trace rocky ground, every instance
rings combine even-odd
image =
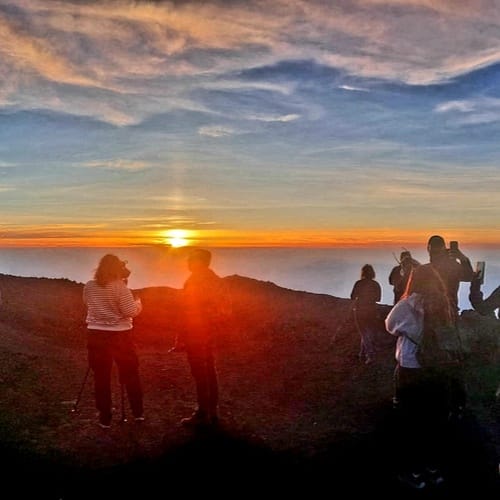
[[[82,284],[66,280],[24,278],[0,275],[3,303],[0,309],[0,438],[3,478],[15,489],[12,498],[47,498],[159,498],[172,495],[174,490],[188,493],[203,490],[213,495],[304,493],[313,498],[325,494],[371,492],[397,496],[410,494],[395,480],[398,458],[394,451],[398,436],[393,432],[398,419],[391,402],[394,341],[380,326],[379,355],[376,365],[366,366],[357,361],[359,338],[349,318],[350,301],[332,296],[287,290],[270,283],[237,276],[226,277],[233,296],[235,318],[220,335],[218,364],[221,388],[221,426],[216,432],[194,433],[179,427],[179,420],[194,408],[194,389],[184,354],[167,352],[181,326],[178,290],[165,287],[137,290],[145,309],[136,320],[135,336],[140,358],[147,420],[142,424],[120,421],[131,414],[127,405],[122,405],[118,381],[114,385],[115,416],[111,430],[104,431],[96,425],[91,373],[86,381],[75,413],[74,406],[87,372],[84,314],[81,298]],[[498,498],[499,403],[494,394],[499,382],[498,324],[467,310],[462,317],[469,336],[467,370],[469,406],[463,419],[450,425],[447,483],[425,495],[443,498],[469,493],[476,498]],[[381,318],[390,306],[381,306]]]

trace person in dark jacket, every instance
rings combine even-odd
[[[474,271],[469,259],[458,249],[458,243],[447,248],[443,237],[438,235],[434,235],[429,238],[427,247],[430,260],[430,264],[423,264],[426,266],[432,266],[438,273],[446,286],[446,291],[451,306],[455,324],[457,324],[459,316],[458,297],[459,286],[461,282],[471,282],[474,277]],[[467,395],[465,384],[464,365],[461,363],[457,365],[450,367],[447,374],[450,385],[450,419],[461,419],[466,405]]]
[[[412,257],[411,253],[407,250],[401,252],[400,257],[399,264],[392,268],[388,278],[389,284],[393,286],[394,298],[394,304],[397,303],[405,291],[411,273],[414,268],[420,265],[418,261]]]
[[[173,351],[185,351],[196,389],[197,407],[191,416],[182,419],[181,424],[188,427],[203,427],[218,425],[218,412],[219,390],[218,377],[216,368],[215,351],[216,336],[221,326],[227,319],[231,312],[231,305],[228,292],[224,281],[210,268],[211,258],[211,252],[204,249],[194,249],[188,257],[188,267],[191,273],[185,282],[183,288],[183,303],[185,314],[185,328],[176,340]]]
[[[458,295],[459,287],[461,282],[471,282],[474,276],[474,272],[471,264],[469,258],[462,253],[457,246],[449,249],[446,248],[445,240],[440,235],[434,235],[429,238],[427,246],[430,262],[438,272],[445,283],[449,299],[452,305],[455,318],[458,318],[459,307],[458,306]]]
[[[482,315],[486,316],[491,315],[495,316],[495,309],[497,319],[500,319],[500,285],[484,300],[484,295],[481,289],[481,281],[477,275],[475,274],[470,286],[469,300],[474,309]]]
[[[381,286],[375,279],[376,275],[373,267],[369,263],[362,266],[360,279],[356,281],[353,287],[350,298],[355,301],[354,308],[354,315],[355,321],[360,337],[360,347],[359,358],[367,364],[370,364],[374,362],[376,355],[376,336],[378,325],[378,313],[377,304],[381,299]]]

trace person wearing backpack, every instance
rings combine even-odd
[[[431,265],[421,265],[412,271],[406,290],[403,296],[391,310],[385,320],[385,325],[388,332],[397,337],[395,354],[396,366],[394,373],[396,395],[398,399],[398,411],[401,417],[399,431],[402,435],[397,439],[401,445],[399,461],[403,466],[398,476],[403,483],[415,489],[422,489],[432,484],[437,485],[445,480],[441,471],[445,446],[444,438],[448,415],[448,377],[438,369],[422,367],[417,358],[417,349],[426,331],[436,327],[453,325],[453,316],[445,285]]]

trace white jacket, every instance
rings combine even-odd
[[[385,322],[385,327],[390,334],[397,336],[395,357],[400,366],[407,368],[421,368],[416,358],[417,345],[421,340],[423,329],[423,318],[424,313],[421,299],[419,294],[413,293],[412,295],[397,302],[386,317]]]

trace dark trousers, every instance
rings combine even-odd
[[[399,417],[398,436],[401,462],[409,469],[418,470],[426,466],[441,466],[446,445],[447,423],[449,400],[449,385],[446,377],[437,371],[430,369],[416,369],[397,366],[395,372],[395,383],[397,395],[399,402],[398,407]]]
[[[203,345],[197,345],[187,347],[187,358],[190,366],[191,372],[195,382],[198,408],[198,411],[205,414],[210,417],[217,417],[217,409],[219,396],[218,383],[218,378],[213,350],[211,346]]]
[[[112,332],[100,330],[89,330],[88,339],[88,345],[89,364],[94,374],[94,379],[96,406],[102,418],[110,420],[112,403],[111,392],[111,376],[113,361],[117,364],[120,383],[125,386],[133,415],[137,417],[143,415],[143,394],[138,369],[139,365],[135,347],[131,338],[131,331]]]

